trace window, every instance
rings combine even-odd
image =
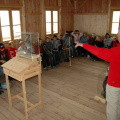
[[[47,35],[51,34],[51,35],[59,33],[58,32],[58,11],[56,11],[46,10],[46,33]]]
[[[21,32],[21,28],[20,15],[20,10],[0,10],[0,27],[1,29],[0,36],[2,36],[2,41],[4,41],[15,40],[17,36],[16,37],[16,32]]]
[[[111,34],[117,34],[118,33],[118,29],[120,21],[119,22],[120,15],[120,11],[113,11],[112,23]]]

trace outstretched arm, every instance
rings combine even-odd
[[[106,49],[108,48],[101,48],[86,44],[87,43],[82,44],[84,43],[77,43],[76,47],[79,46],[84,48],[93,54],[102,59],[106,61],[110,62],[114,61],[118,59],[119,54],[116,53],[118,50],[117,46],[116,48]]]

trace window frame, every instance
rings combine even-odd
[[[45,35],[48,36],[58,35],[59,33],[59,9],[45,9]],[[51,11],[51,34],[46,34],[46,11]],[[53,19],[53,11],[57,11],[58,13],[58,23],[57,21],[58,25],[58,33],[53,33],[53,22],[54,24]]]
[[[12,17],[12,11],[17,10],[20,12],[20,21],[21,33],[22,31],[22,13],[21,8],[8,8],[4,7],[6,8],[0,8],[0,10],[7,11],[9,12],[9,16],[10,30],[11,40],[3,41],[2,35],[2,31],[1,27],[2,29],[1,25],[1,21],[0,24],[0,41],[6,43],[8,43],[10,41],[16,42],[16,39],[14,37],[14,31],[13,26],[14,28]]]
[[[113,18],[113,12],[116,11],[120,11],[120,7],[119,9],[111,9],[111,14],[110,27],[110,32],[112,36],[116,35],[117,34],[113,34],[112,31],[112,23],[115,23],[111,21],[114,19]],[[119,21],[119,26],[120,24],[120,19]]]

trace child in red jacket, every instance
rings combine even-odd
[[[107,119],[110,120],[120,120],[120,44],[117,45],[117,47],[114,47],[110,49],[106,48],[100,48],[83,43],[77,43],[76,47],[80,46],[81,47],[82,47],[98,57],[109,62],[110,62],[110,67],[108,77],[106,89],[106,93],[107,107]],[[118,35],[119,39],[119,43],[120,41],[120,35]]]
[[[11,59],[16,56],[17,49],[14,47],[14,44],[12,40],[11,42],[10,40],[9,45],[10,46],[8,50],[8,55],[9,59]]]
[[[117,36],[113,36],[113,40],[111,44],[111,47],[117,47],[117,44],[120,42],[117,40]]]

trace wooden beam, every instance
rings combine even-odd
[[[111,9],[120,9],[120,7],[111,7]]]
[[[44,41],[45,37],[46,32],[45,34],[46,30],[45,27],[46,27],[45,23],[46,25],[45,20],[45,9],[44,0],[41,0],[40,4],[41,2],[41,5],[40,6],[42,14],[42,18],[41,22],[42,20],[41,25],[41,37]]]
[[[21,4],[0,4],[0,7],[10,7],[17,8],[15,7],[20,8],[24,6]]]
[[[110,22],[111,9],[111,0],[108,0],[108,4],[109,2],[108,7],[108,11],[107,24],[107,31],[105,31],[109,33],[110,31],[110,25],[111,27]]]
[[[48,9],[52,10],[50,9],[54,10],[55,8],[55,10],[61,8],[58,6],[44,6],[44,8],[50,10]]]
[[[75,13],[77,12],[77,1],[74,1],[74,5]]]
[[[61,11],[61,14],[65,15],[63,14],[68,14],[81,15],[107,15],[109,13],[73,13],[75,12],[71,13],[73,12],[69,13],[62,13]]]
[[[74,6],[70,0],[67,0],[71,7],[74,12]]]
[[[106,104],[106,100],[105,99],[98,96],[95,96],[95,98],[93,98],[99,102],[103,102],[102,103]]]
[[[61,25],[61,0],[58,0],[58,6],[60,6],[59,11],[59,34],[63,33],[62,32]]]
[[[41,15],[43,13],[25,13],[25,15]]]
[[[82,4],[80,4],[82,5],[78,7],[80,8],[76,11],[79,12],[79,11],[84,5],[87,1],[88,0],[84,0]]]
[[[107,15],[109,13],[75,13],[77,16],[77,14],[80,15]]]

